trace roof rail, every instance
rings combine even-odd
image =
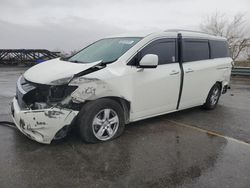
[[[209,34],[201,31],[188,30],[182,29],[169,29],[164,31],[165,32],[190,32],[204,34],[210,35]]]

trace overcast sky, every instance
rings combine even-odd
[[[60,49],[68,51],[82,48],[87,44],[96,40],[104,36],[132,31],[155,30],[161,30],[177,28],[198,30],[200,24],[207,16],[212,14],[217,11],[225,14],[230,17],[240,12],[246,14],[246,19],[250,21],[250,0],[0,0],[0,48],[43,48],[51,50],[56,50]]]

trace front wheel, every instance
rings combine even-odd
[[[120,104],[113,100],[105,98],[92,101],[83,106],[78,116],[77,124],[79,125],[80,135],[83,141],[90,143],[94,143],[106,141],[111,140],[121,135],[124,129],[125,125],[124,115],[123,110]]]
[[[203,106],[205,109],[210,110],[214,109],[216,106],[219,100],[221,93],[221,88],[219,84],[220,83],[216,83],[211,89],[206,100],[205,104]]]

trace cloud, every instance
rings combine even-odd
[[[135,0],[49,0],[24,0],[20,1],[12,0],[0,0],[0,19],[2,20],[0,34],[0,48],[14,48],[27,47],[36,48],[40,47],[52,49],[54,48],[71,49],[76,49],[89,42],[103,36],[114,34],[121,32],[139,30],[163,30],[171,28],[193,29],[197,29],[205,16],[217,11],[224,12],[231,16],[239,12],[246,12],[246,18],[250,19],[250,4],[249,0],[239,0],[235,1],[221,0]]]
[[[51,22],[43,21],[41,25],[37,26],[31,26],[9,23],[4,21],[0,21],[1,34],[0,37],[0,48],[10,48],[8,49],[17,48],[37,48],[53,50],[64,50],[69,51],[77,49],[80,49],[88,44],[105,36],[118,33],[125,32],[125,30],[120,28],[108,25],[96,21],[80,18],[72,17],[62,21],[64,23],[55,23]]]

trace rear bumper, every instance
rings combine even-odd
[[[17,101],[15,97],[12,102],[11,109],[12,117],[14,122],[19,130],[24,134],[31,139],[36,141],[40,143],[49,144],[50,144],[53,139],[58,131],[64,127],[70,125],[78,113],[78,111],[74,111],[69,109],[61,109],[54,107],[49,109],[35,110],[21,110]]]

